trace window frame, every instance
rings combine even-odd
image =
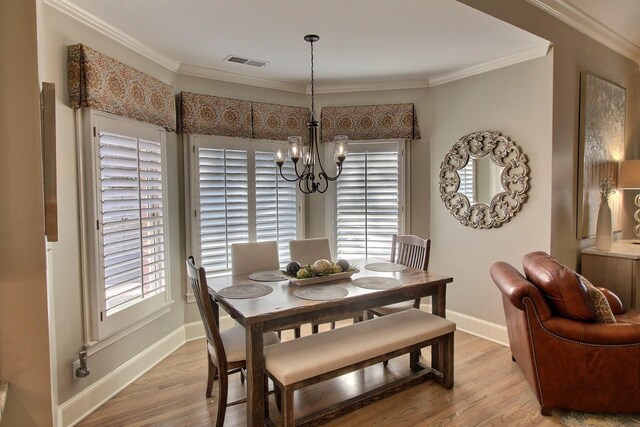
[[[362,152],[368,148],[387,144],[397,144],[398,154],[398,234],[410,234],[410,153],[409,155],[410,145],[409,141],[403,140],[373,140],[371,141],[349,141],[348,146],[349,153],[356,152]],[[337,187],[336,183],[331,183],[327,192],[326,214],[326,234],[329,238],[332,253],[335,258],[338,258],[337,235]],[[330,147],[325,147],[325,161],[322,165],[332,165],[326,173],[335,174],[337,169],[333,160],[333,155],[330,144],[323,144]],[[350,160],[348,155],[345,164]]]
[[[188,198],[185,224],[187,240],[187,251],[193,256],[197,263],[201,264],[200,231],[199,198],[199,184],[198,153],[200,148],[211,149],[220,149],[247,150],[247,177],[249,200],[248,199],[249,239],[250,243],[256,241],[256,216],[255,155],[256,151],[272,152],[274,144],[280,143],[280,141],[247,139],[241,138],[210,135],[184,135],[183,140],[185,148],[185,193]],[[302,239],[305,235],[305,205],[304,195],[296,189],[296,204],[297,208],[296,227],[296,239]],[[191,303],[195,302],[192,290],[187,286],[186,292],[187,302]],[[221,276],[230,275],[232,271],[228,270],[222,273],[216,274]],[[274,161],[273,166],[275,171],[277,166]]]
[[[166,130],[158,126],[100,111],[83,108],[77,117],[83,137],[77,137],[79,157],[78,167],[81,226],[81,247],[83,304],[85,347],[90,348],[90,355],[170,311],[170,307],[175,302],[171,298],[171,244],[170,240],[169,185],[167,175],[167,155]],[[163,234],[165,270],[165,288],[164,292],[113,314],[110,320],[106,315],[106,296],[104,291],[103,262],[103,249],[100,245],[101,240],[99,235],[102,229],[100,209],[100,167],[99,153],[100,131],[106,127],[112,132],[116,127],[123,134],[133,138],[150,140],[158,143],[162,146],[161,163],[162,173]]]

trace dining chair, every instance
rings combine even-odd
[[[332,260],[332,255],[328,238],[313,238],[309,239],[291,240],[289,243],[290,255],[292,261],[296,261],[303,265],[311,264],[320,259]],[[340,317],[330,321],[331,329],[335,329],[335,325],[336,321],[347,319],[351,319],[353,317]],[[314,334],[319,332],[319,323],[312,323],[311,327]],[[362,320],[359,316],[355,318],[353,318],[355,322]]]
[[[267,271],[280,270],[280,264],[278,250],[278,246],[276,241],[268,241],[264,242],[236,243],[231,245],[232,276],[244,276],[259,271]],[[299,326],[293,329],[295,338],[299,338],[302,334]],[[282,331],[277,331],[278,337]]]
[[[421,238],[414,235],[399,235],[394,234],[392,237],[392,245],[391,249],[390,262],[404,265],[411,268],[427,271],[428,267],[430,251],[430,240]],[[382,316],[414,308],[420,308],[420,298],[413,301],[408,301],[375,308],[368,310],[370,315]]]
[[[430,239],[423,239],[414,235],[401,235],[393,234],[390,258],[390,262],[404,265],[408,267],[427,271],[428,267],[430,251]],[[383,316],[408,310],[414,308],[420,309],[421,299],[419,298],[412,301],[405,301],[398,303],[374,308],[367,311],[367,317],[371,318],[375,316]],[[383,366],[387,366],[388,360],[383,362]]]
[[[247,402],[246,398],[227,403],[228,383],[228,375],[237,372],[242,372],[246,365],[245,329],[238,325],[220,332],[219,325],[219,311],[218,306],[209,296],[205,269],[203,267],[197,268],[193,257],[189,256],[186,263],[188,276],[204,326],[207,342],[208,378],[206,393],[207,398],[211,397],[214,382],[217,376],[219,390],[216,426],[222,426],[224,422],[226,407]],[[264,333],[264,346],[280,343],[278,336],[272,332]]]

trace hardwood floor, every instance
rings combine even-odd
[[[540,415],[540,407],[516,363],[512,362],[509,348],[461,332],[455,332],[455,387],[448,391],[433,381],[425,383],[330,422],[328,426],[501,426],[544,426],[561,425],[559,416],[544,417]],[[81,422],[79,426],[196,426],[211,425],[215,422],[217,383],[211,399],[205,399],[206,377],[206,345],[204,339],[188,342]],[[296,398],[296,416],[301,416],[392,379],[403,376],[408,368],[408,356],[391,360],[386,370],[381,364],[300,391]],[[245,426],[246,406],[241,404],[227,408],[225,426]],[[244,387],[239,380],[239,373],[230,377],[229,402],[245,397]],[[269,409],[273,420],[279,422],[280,418],[272,395]],[[285,333],[283,339],[293,339],[292,334]],[[303,327],[303,334],[311,333],[307,327]]]

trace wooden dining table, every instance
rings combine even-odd
[[[210,296],[235,320],[246,329],[247,403],[247,426],[262,426],[265,422],[265,384],[264,349],[263,336],[265,332],[289,329],[307,323],[324,323],[340,318],[359,317],[365,310],[376,307],[431,296],[432,300],[431,309],[433,314],[446,318],[446,285],[454,280],[451,276],[410,268],[396,272],[369,271],[363,267],[371,262],[381,262],[377,259],[359,259],[352,262],[359,266],[360,271],[349,278],[345,278],[323,283],[341,286],[348,291],[348,295],[342,298],[325,301],[317,301],[302,299],[295,296],[293,292],[300,285],[292,284],[287,280],[276,282],[253,282],[246,276],[225,276],[214,278],[208,281]],[[235,299],[221,297],[218,293],[222,288],[241,283],[261,283],[273,287],[273,293],[257,298]],[[398,279],[404,283],[401,287],[383,290],[369,290],[352,285],[353,278],[368,277],[390,277]],[[432,349],[431,367],[440,371],[441,363],[446,355],[442,346],[434,345]]]

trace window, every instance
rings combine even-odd
[[[391,236],[403,232],[404,218],[404,178],[405,174],[404,159],[404,142],[375,142],[373,143],[350,143],[348,157],[344,164],[342,174],[336,183],[333,196],[332,217],[335,253],[338,258],[353,259],[367,257],[390,258]]]
[[[191,143],[191,251],[211,277],[228,274],[231,268],[231,245],[235,243],[274,240],[278,242],[280,262],[284,266],[289,260],[289,241],[298,238],[302,218],[301,199],[295,183],[285,181],[280,175],[273,160],[272,143],[267,141],[251,141],[211,136],[191,136]],[[282,169],[286,176],[294,176],[292,162],[286,162]]]
[[[92,303],[92,339],[102,339],[129,326],[167,306],[169,302],[168,265],[166,190],[165,131],[161,128],[99,112],[91,111],[89,115],[91,134],[90,150],[83,150],[88,178],[85,180],[87,210],[85,220],[92,228],[87,227],[87,249],[89,257],[89,291]]]
[[[476,203],[476,162],[478,162],[470,157],[467,165],[458,171],[460,179],[460,186],[458,192],[466,196],[471,204]]]

